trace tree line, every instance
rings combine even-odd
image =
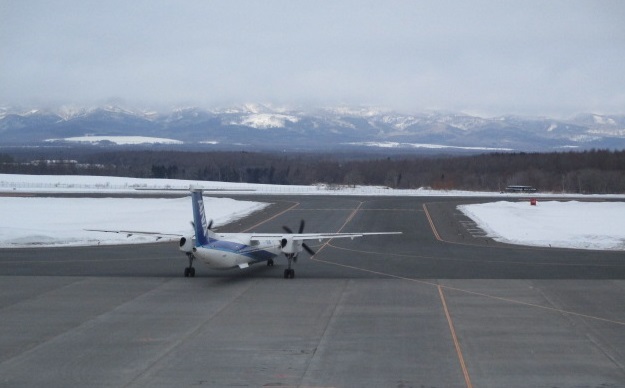
[[[68,149],[56,154],[39,155],[33,162],[33,154],[0,154],[0,173],[65,175],[91,175],[181,179],[292,185],[307,185],[323,183],[333,185],[371,185],[402,189],[411,189],[423,187],[448,190],[503,191],[507,185],[526,185],[535,187],[540,191],[570,193],[625,193],[625,151],[598,150],[543,153],[496,153],[462,156],[429,156],[395,155],[386,157],[355,155],[343,156],[311,153],[295,154],[280,154],[248,152],[199,152],[142,150],[94,151],[87,152]]]

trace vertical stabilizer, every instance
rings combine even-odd
[[[208,235],[208,226],[206,218],[203,200],[202,191],[201,189],[191,189],[192,202],[194,225],[195,232],[196,238],[196,246],[200,246],[208,244],[209,240]]]

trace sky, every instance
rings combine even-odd
[[[416,112],[430,109],[462,112],[488,116],[510,114],[566,117],[583,112],[604,113],[625,113],[625,2],[619,0],[479,1],[262,0],[168,0],[99,1],[83,0],[0,0],[0,105],[86,105],[110,103],[157,108],[191,105],[209,108],[254,102],[290,107],[351,105],[380,107],[405,112]]]

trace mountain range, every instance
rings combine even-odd
[[[83,107],[67,106],[56,109],[19,109],[0,106],[0,145],[28,146],[84,142],[105,146],[113,146],[121,136],[136,139],[135,143],[163,143],[185,147],[212,147],[257,150],[294,150],[329,151],[337,149],[369,149],[486,151],[522,151],[526,152],[600,148],[604,149],[625,149],[625,115],[581,114],[567,120],[538,117],[505,116],[488,118],[459,113],[433,112],[406,114],[381,109],[337,107],[307,110],[278,108],[258,103],[213,110],[190,107],[172,109],[166,112],[132,109],[116,106]]]

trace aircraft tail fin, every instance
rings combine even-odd
[[[195,189],[191,188],[192,204],[194,224],[195,233],[196,237],[196,246],[200,246],[208,244],[211,232],[209,231],[209,227],[207,223],[203,200],[202,191],[201,189]]]

